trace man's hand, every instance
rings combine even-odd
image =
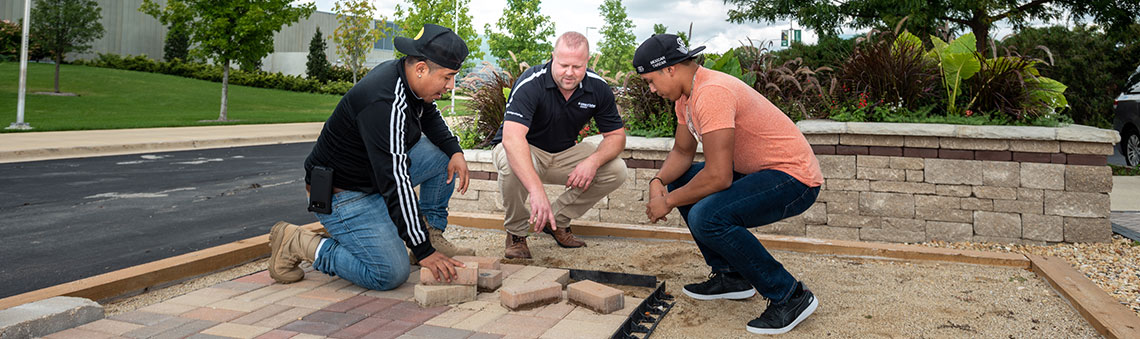
[[[461,262],[448,257],[441,252],[437,251],[418,262],[423,267],[428,268],[432,271],[434,278],[438,281],[442,281],[451,282],[456,275],[455,267],[465,267],[465,265]]]
[[[465,194],[467,190],[469,182],[469,172],[467,164],[462,152],[458,153],[454,153],[451,158],[447,167],[447,183],[449,184],[458,176],[459,181],[455,187],[458,193]]]
[[[542,231],[545,225],[549,224],[551,230],[556,230],[556,225],[550,204],[544,190],[540,190],[537,192],[530,192],[529,196],[531,208],[530,211],[531,216],[529,220],[534,226],[534,232],[538,233]]]
[[[592,182],[600,165],[595,162],[592,158],[587,158],[580,162],[568,176],[568,180],[566,184],[566,188],[574,187],[586,190]]]
[[[666,215],[673,209],[667,205],[665,195],[657,196],[652,196],[651,194],[650,200],[647,204],[646,214],[651,223],[655,223],[658,221],[667,221]]]
[[[667,188],[661,181],[661,179],[657,179],[655,180],[651,180],[649,184],[649,195],[650,199],[657,197],[664,197],[668,192]]]

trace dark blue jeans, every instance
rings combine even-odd
[[[738,272],[752,284],[760,294],[775,303],[782,303],[790,297],[796,280],[764,247],[748,229],[769,224],[802,213],[814,203],[819,192],[819,187],[808,187],[786,173],[776,170],[765,170],[747,175],[735,173],[732,185],[727,189],[707,196],[696,203],[678,208],[707,263],[717,272]],[[702,162],[693,164],[687,172],[668,186],[670,192],[686,184],[706,165]]]

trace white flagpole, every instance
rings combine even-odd
[[[24,121],[26,88],[26,78],[28,58],[29,30],[31,0],[25,0],[22,37],[20,69],[17,110],[17,121],[11,124],[5,129],[28,130],[33,128]]]
[[[459,7],[458,9],[459,0],[455,0],[455,4],[454,8],[455,12],[454,17],[454,24],[453,29],[458,35],[458,19]],[[455,115],[456,111],[455,102],[455,87],[453,87],[451,95],[451,115]]]

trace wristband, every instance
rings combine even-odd
[[[653,180],[657,180],[662,182],[660,183],[663,185],[665,185],[662,178],[654,176],[649,182],[651,184]]]

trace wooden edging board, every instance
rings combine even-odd
[[[268,234],[265,234],[181,255],[114,271],[103,274],[0,299],[0,310],[57,296],[81,297],[97,301],[110,299],[199,276],[242,264],[264,257],[269,255]],[[318,222],[302,226],[311,230],[318,230],[323,228]]]
[[[1100,333],[1109,338],[1140,338],[1140,319],[1063,260],[1055,257],[934,248],[913,245],[873,243],[768,235],[756,235],[766,248],[799,252],[912,260],[925,260],[1023,268],[1032,271],[1046,279]],[[100,275],[0,299],[0,310],[57,296],[71,296],[97,300],[105,300],[206,274],[264,257],[269,254],[268,235],[261,235],[195,252],[131,267]],[[572,225],[576,234],[591,236],[604,236],[672,240],[692,240],[688,230],[674,227],[644,226],[582,221],[575,221]],[[503,216],[494,214],[451,212],[449,223],[462,226],[486,229],[501,229]],[[302,226],[313,231],[320,231],[324,228],[318,222]]]

